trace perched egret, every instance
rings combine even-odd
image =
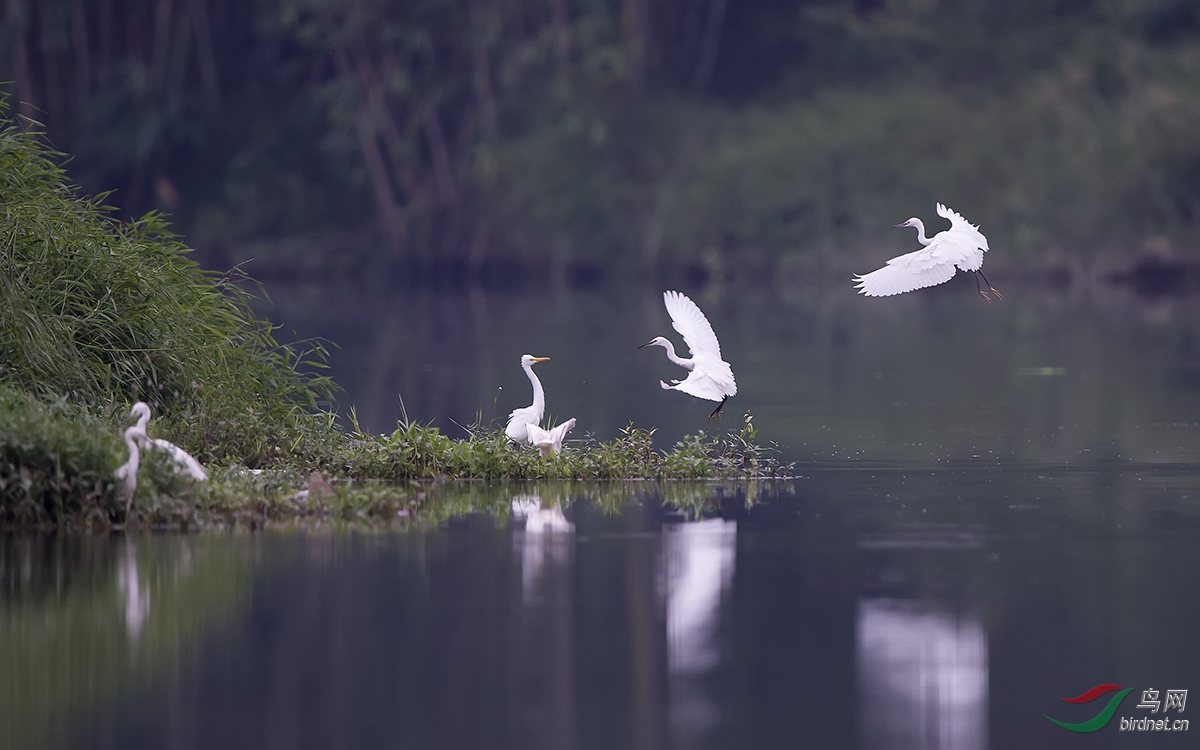
[[[168,453],[175,464],[175,471],[189,474],[193,479],[202,481],[208,479],[208,474],[198,461],[181,448],[164,439],[150,439],[146,431],[151,415],[149,406],[144,402],[138,402],[132,407],[130,416],[138,419],[136,427],[140,432],[139,439],[146,448],[152,447]]]
[[[129,451],[129,459],[114,471],[115,478],[123,481],[127,500],[126,517],[131,509],[132,500],[137,484],[137,475],[140,465],[140,454],[138,442],[145,437],[145,432],[141,427],[131,426],[124,431],[124,439]]]
[[[915,227],[918,232],[918,240],[925,248],[890,259],[884,267],[864,275],[852,277],[857,289],[866,296],[889,296],[947,282],[955,273],[955,267],[975,273],[978,293],[987,301],[991,302],[987,293],[978,286],[980,276],[997,298],[1004,299],[998,290],[990,285],[981,270],[983,255],[988,249],[988,241],[975,225],[970,224],[962,215],[939,203],[936,208],[938,215],[949,220],[952,226],[928,239],[925,235],[925,228],[920,218],[912,218],[892,228]]]
[[[549,360],[549,357],[536,357],[526,354],[521,357],[521,365],[530,380],[533,387],[534,399],[530,406],[516,409],[511,412],[506,428],[506,434],[512,440],[519,443],[526,443],[530,442],[528,429],[529,425],[536,426],[541,422],[545,407],[545,400],[544,391],[539,380],[532,370],[532,366],[536,363]]]
[[[576,419],[572,418],[547,431],[534,423],[527,426],[529,442],[540,450],[542,457],[560,453],[565,436],[572,430],[576,423]]]
[[[692,356],[689,360],[679,357],[670,341],[660,336],[638,347],[660,346],[664,348],[670,361],[690,371],[683,381],[673,380],[672,385],[660,380],[662,389],[675,389],[697,397],[719,402],[718,406],[710,415],[709,420],[719,415],[726,401],[738,391],[730,365],[721,358],[720,345],[706,317],[690,298],[676,291],[667,291],[663,294],[665,306],[672,319],[673,328],[683,336]]]

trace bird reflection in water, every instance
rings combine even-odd
[[[667,615],[669,690],[669,721],[672,739],[686,744],[711,732],[719,716],[718,701],[711,691],[711,680],[720,662],[719,636],[721,605],[731,588],[735,564],[737,521],[715,518],[707,520],[664,526],[663,533],[667,589]]]
[[[565,517],[561,504],[556,501],[551,508],[543,508],[540,495],[516,495],[512,501],[513,518],[524,521],[523,531],[514,535],[514,545],[521,554],[523,598],[527,604],[536,599],[538,587],[548,560],[553,565],[564,565],[568,560],[569,554],[568,543],[574,533],[574,525]]]
[[[127,631],[131,640],[137,640],[150,610],[150,588],[148,583],[144,583],[139,575],[136,546],[127,540],[122,557],[117,566],[117,582],[124,604],[124,617]]]
[[[948,611],[933,604],[906,600],[879,598],[859,601],[857,616],[857,649],[864,748],[981,750],[987,746],[988,667],[986,635],[978,618]]]

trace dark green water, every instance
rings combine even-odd
[[[489,490],[512,498],[513,518],[471,513],[443,525],[380,535],[321,532],[0,539],[0,746],[75,748],[572,748],[873,748],[1142,747],[1185,738],[1121,733],[1119,720],[1151,716],[1135,707],[1143,689],[1195,689],[1200,662],[1195,626],[1200,617],[1200,480],[1194,468],[1138,465],[1070,469],[1014,465],[998,468],[958,466],[909,469],[810,467],[801,479],[773,485],[684,485],[636,487],[625,505],[593,504],[594,491],[554,484]],[[1110,697],[1080,706],[1061,702],[1103,682],[1135,687],[1108,728],[1077,736],[1042,717],[1082,723]]]
[[[919,465],[955,460],[1018,460],[1042,463],[1089,463],[1095,460],[1200,463],[1200,298],[1146,300],[1106,287],[1061,294],[1008,279],[1003,301],[988,305],[977,297],[973,280],[962,274],[947,284],[900,297],[868,299],[855,294],[847,280],[779,291],[714,287],[692,295],[709,317],[737,379],[740,392],[728,402],[722,428],[736,428],[748,410],[764,440],[776,440],[789,460],[898,462]],[[502,424],[510,410],[531,403],[531,386],[518,365],[521,353],[552,357],[535,368],[546,388],[547,412],[556,422],[576,417],[575,438],[589,432],[608,440],[627,424],[656,429],[663,447],[702,428],[714,404],[660,389],[659,380],[682,375],[657,349],[634,348],[659,334],[683,344],[671,326],[658,288],[628,286],[569,293],[488,294],[472,291],[375,296],[327,285],[270,288],[277,320],[303,336],[323,336],[342,347],[332,351],[331,371],[344,388],[342,407],[354,406],[365,429],[390,432],[401,415],[400,397],[412,419],[434,423],[453,436],[478,416]]]
[[[468,486],[461,492],[515,509],[511,518],[477,513],[379,536],[322,531],[120,537],[0,538],[0,748],[1019,748],[1189,746],[1184,734],[1122,732],[1120,722],[1163,715],[1137,706],[1146,690],[1199,690],[1200,656],[1200,301],[1049,294],[1000,283],[1007,299],[990,307],[978,299],[968,278],[892,301],[857,298],[847,286],[778,293],[713,288],[695,297],[712,321],[740,385],[721,428],[735,427],[749,410],[764,440],[776,441],[800,478],[773,485]],[[525,352],[553,358],[539,365],[550,413],[606,440],[628,423],[657,428],[661,446],[702,427],[711,405],[657,386],[676,372],[659,351],[633,348],[657,334],[673,336],[657,288],[491,295],[473,292],[377,297],[328,285],[270,289],[285,327],[338,341],[331,367],[367,429],[390,430],[403,398],[410,417],[445,427],[502,417],[531,398],[517,359]],[[1113,694],[1077,706],[1061,701],[1105,682],[1133,688],[1101,731],[1079,735],[1047,721],[1086,722]]]

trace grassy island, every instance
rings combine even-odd
[[[11,527],[150,525],[180,527],[313,517],[354,520],[403,517],[430,497],[419,483],[447,479],[505,480],[556,479],[599,480],[777,477],[787,473],[774,451],[758,446],[751,416],[734,435],[687,437],[668,452],[654,448],[651,431],[628,426],[614,441],[600,442],[589,436],[551,459],[509,443],[501,431],[480,424],[459,440],[420,424],[402,423],[389,435],[366,435],[351,416],[349,430],[329,407],[337,386],[319,371],[324,353],[318,342],[283,345],[275,340],[271,325],[252,314],[246,277],[205,271],[188,259],[188,249],[156,213],[128,223],[114,220],[102,197],[82,197],[60,167],[64,156],[47,147],[35,124],[16,120],[0,108],[0,322],[0,524]],[[112,471],[127,458],[122,436],[131,403],[142,400],[156,412],[153,433],[177,443],[213,469],[212,481],[196,483],[177,475],[158,451],[145,452],[130,516]]]

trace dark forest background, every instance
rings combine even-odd
[[[261,272],[333,273],[387,266],[463,278],[512,267],[619,273],[643,268],[692,267],[713,272],[850,266],[909,215],[935,221],[933,203],[944,201],[980,225],[992,240],[993,264],[1121,263],[1144,255],[1196,257],[1200,221],[1200,4],[1184,0],[458,0],[6,0],[0,51],[0,74],[21,114],[39,122],[77,180],[128,216],[164,210],[208,265],[225,267],[256,256]]]

